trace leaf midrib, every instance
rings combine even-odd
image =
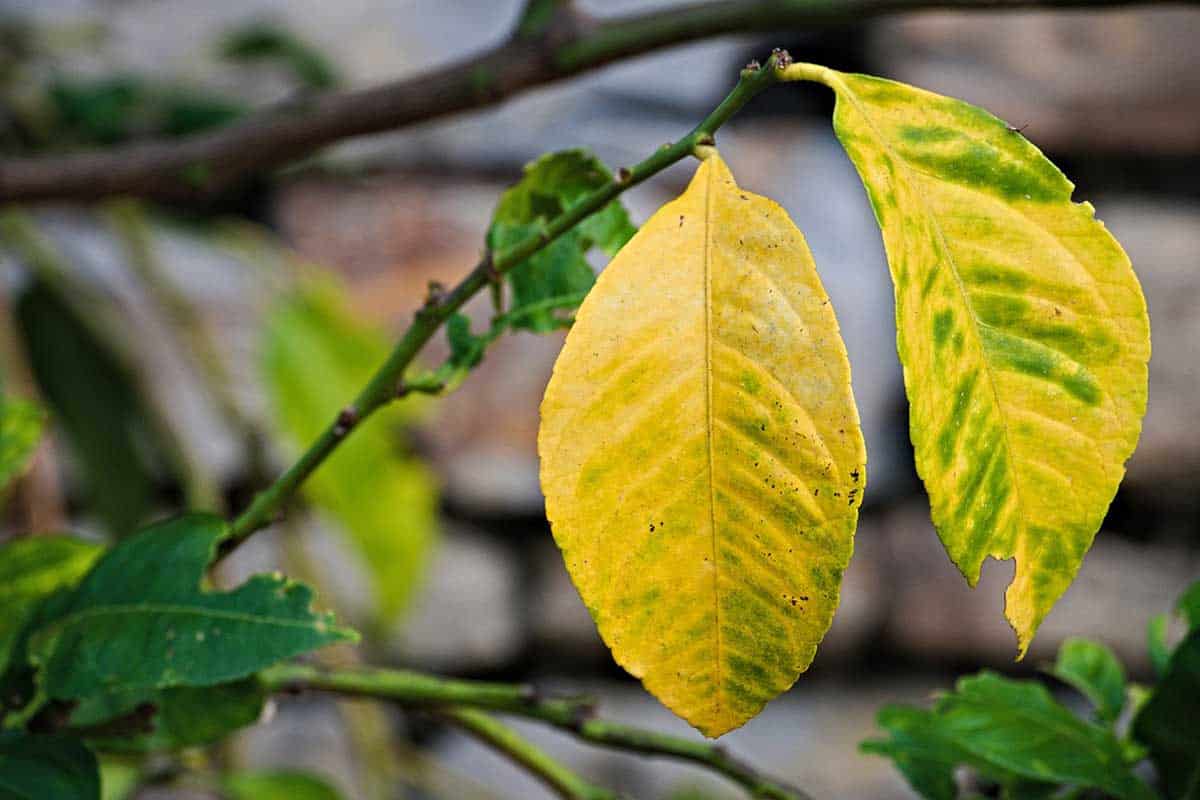
[[[720,571],[718,557],[717,529],[715,517],[715,455],[713,449],[714,426],[713,421],[713,401],[711,299],[711,249],[712,227],[711,223],[714,173],[713,165],[710,161],[703,166],[708,168],[705,195],[703,266],[704,294],[705,359],[704,372],[706,403],[706,445],[708,457],[709,509],[713,579],[714,622],[715,632],[715,672],[716,716],[721,718],[725,709],[723,698],[723,686],[721,677],[722,647],[720,601]]]

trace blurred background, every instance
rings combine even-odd
[[[791,85],[764,93],[719,134],[720,150],[743,186],[781,202],[806,235],[841,322],[868,444],[869,487],[837,618],[808,675],[726,742],[735,751],[820,797],[890,798],[911,796],[890,763],[856,752],[884,702],[921,701],[963,672],[986,667],[1029,676],[1072,634],[1108,643],[1136,676],[1148,674],[1144,626],[1200,574],[1200,26],[1200,10],[1165,7],[1100,12],[924,13],[812,32],[716,39],[638,58],[528,93],[501,106],[342,144],[212,204],[167,208],[129,203],[38,206],[30,228],[8,226],[0,272],[0,348],[6,393],[41,399],[56,420],[30,471],[3,502],[3,536],[59,528],[104,537],[196,504],[237,511],[348,400],[423,300],[430,280],[452,285],[478,260],[494,203],[527,161],[556,148],[589,147],[613,168],[635,162],[692,127],[726,94],[742,64],[785,46],[797,59],[896,78],[981,105],[1009,121],[1061,166],[1128,250],[1148,298],[1153,329],[1149,414],[1126,479],[1076,582],[1051,614],[1022,665],[1001,608],[1012,564],[989,562],[978,589],[969,590],[938,544],[912,463],[884,251],[862,187],[830,129],[831,96],[817,85]],[[690,731],[615,666],[566,575],[543,514],[535,445],[537,408],[563,333],[505,335],[454,394],[412,400],[354,438],[305,494],[309,507],[252,541],[223,568],[228,581],[275,568],[318,585],[323,601],[367,634],[361,649],[324,654],[332,664],[361,660],[596,694],[604,715],[686,735]],[[515,23],[516,0],[0,0],[0,147],[5,155],[47,153],[192,132],[310,92],[379,84],[499,43]],[[549,798],[527,775],[461,734],[372,706],[302,696],[278,701],[275,716],[238,736],[218,757],[239,766],[302,766],[323,774],[351,798]],[[696,769],[588,748],[548,729],[518,722],[515,726],[586,775],[638,798],[736,798],[733,787]],[[681,190],[693,166],[683,163],[624,196],[636,224]],[[654,8],[660,2],[583,2],[597,16]],[[449,352],[441,336],[427,357],[432,366]],[[480,297],[471,315],[485,326],[489,303]]]

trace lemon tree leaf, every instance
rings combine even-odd
[[[57,590],[73,585],[80,580],[104,549],[100,545],[65,536],[36,536],[16,540],[0,547],[0,622],[0,676],[4,675],[26,624],[41,602]]]
[[[615,200],[508,272],[508,279],[513,292],[514,311],[529,308],[531,312],[514,317],[512,326],[542,333],[562,326],[551,309],[537,308],[538,304],[551,299],[585,294],[594,284],[595,275],[585,256],[595,246],[612,257],[636,231],[622,204]],[[587,150],[573,149],[546,155],[527,165],[521,180],[501,196],[487,235],[488,245],[495,253],[540,233],[548,222],[567,210],[591,192],[611,182],[613,178],[606,166]]]
[[[28,735],[18,731],[0,731],[0,800],[100,800],[100,781],[99,770],[95,757],[78,739],[63,735]]]
[[[194,514],[146,527],[104,554],[76,588],[42,611],[44,623],[28,640],[29,662],[38,668],[37,683],[42,699],[68,700],[86,698],[98,693],[219,684],[243,678],[273,663],[337,642],[357,639],[354,632],[334,626],[331,616],[311,610],[312,591],[279,575],[258,575],[231,592],[206,591],[200,588],[204,573],[228,527],[224,521],[212,515]]]
[[[1005,788],[1012,797],[1051,796],[1063,785],[1097,789],[1122,800],[1153,800],[1154,794],[1126,765],[1122,744],[1110,729],[1080,719],[1055,700],[1045,687],[1033,681],[1014,681],[986,671],[959,681],[955,690],[941,697],[931,711],[896,705],[881,711],[878,722],[891,734],[888,739],[864,742],[864,751],[892,757],[916,789],[927,797],[952,798],[952,767],[960,764],[974,769],[980,776]]]
[[[607,267],[581,307],[553,373],[543,401],[539,448],[547,513],[570,574],[616,659],[667,706],[708,736],[719,735],[747,721],[807,668],[837,606],[841,575],[848,561],[864,483],[865,450],[850,386],[849,366],[832,310],[801,233],[777,204],[738,188],[719,155],[703,162],[684,195],[660,209]]]
[[[24,472],[40,438],[44,422],[44,416],[41,410],[34,404],[17,399],[0,397],[0,491]]]
[[[301,492],[338,523],[348,544],[358,552],[372,579],[372,586],[381,620],[390,622],[403,610],[419,584],[436,538],[437,483],[427,467],[403,447],[402,428],[419,404],[410,401],[383,409],[367,419],[307,481]],[[331,284],[312,283],[291,296],[272,313],[265,332],[264,371],[279,431],[296,448],[307,446],[384,361],[390,349],[386,336],[353,320],[338,290]]]
[[[1115,721],[1124,707],[1126,684],[1125,672],[1120,662],[1109,648],[1098,643],[1079,638],[1068,638],[1060,647],[1056,661],[1049,673],[1078,690],[1095,706],[1098,716],[1101,720],[1111,723]]]
[[[1196,724],[1200,716],[1200,626],[1193,629],[1171,655],[1163,676],[1150,699],[1142,706],[1134,720],[1132,729],[1134,737],[1149,748],[1151,757],[1163,780],[1170,798],[1200,798],[1200,727]]]
[[[1040,622],[1073,579],[1113,497],[1138,438],[1146,403],[1150,337],[1145,301],[1126,254],[1087,205],[1071,202],[1073,184],[1022,135],[985,111],[958,100],[871,76],[846,74],[811,65],[793,65],[787,75],[826,83],[837,94],[834,129],[861,176],[882,230],[895,289],[898,344],[910,406],[910,429],[917,466],[930,497],[934,522],[947,552],[971,585],[976,584],[984,558],[1016,559],[1015,576],[1006,594],[1006,615],[1017,635],[1020,656],[1024,654]]]
[[[269,771],[250,771],[234,773],[226,777],[223,783],[225,791],[232,800],[340,800],[341,796],[326,780],[310,773],[288,770],[273,770]]]

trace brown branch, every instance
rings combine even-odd
[[[0,160],[0,203],[57,199],[91,200],[114,195],[134,195],[163,201],[192,202],[217,196],[249,178],[309,155],[324,146],[347,138],[386,131],[459,112],[493,105],[527,90],[622,59],[669,46],[721,35],[819,29],[902,12],[935,9],[1095,8],[1156,3],[1160,0],[718,0],[682,5],[672,9],[617,18],[592,18],[579,13],[571,3],[547,2],[538,5],[549,10],[540,15],[525,14],[510,39],[491,50],[377,88],[312,96],[258,112],[220,129],[179,139],[145,141],[107,150],[60,156]],[[1200,0],[1176,0],[1178,4],[1196,6]]]

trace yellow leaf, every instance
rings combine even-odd
[[[659,210],[606,268],[583,304],[557,363],[543,402],[539,447],[547,512],[568,569],[615,659],[671,709],[708,736],[717,736],[744,723],[807,669],[836,609],[841,575],[848,561],[864,483],[865,451],[851,390],[849,367],[832,309],[800,232],[776,203],[741,190],[715,153],[702,164],[684,195]]]
[[[883,234],[895,288],[899,354],[903,364],[917,465],[930,497],[934,523],[951,558],[973,586],[985,557],[1016,558],[1015,578],[1006,593],[1006,612],[1023,656],[1040,622],[1073,579],[1113,497],[1138,438],[1146,403],[1149,326],[1144,299],[1127,256],[1087,204],[1072,203],[1073,184],[1018,132],[979,107],[891,81],[801,64],[789,68],[786,77],[819,81],[836,91],[835,130],[864,181]]]

